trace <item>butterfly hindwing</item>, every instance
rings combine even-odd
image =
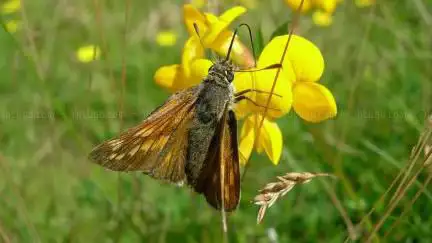
[[[237,123],[234,112],[230,110],[227,110],[221,120],[213,137],[205,163],[199,178],[194,188],[199,193],[203,193],[208,203],[217,209],[221,209],[223,204],[224,210],[229,212],[235,210],[239,202],[240,196],[240,182],[239,161],[237,137]]]
[[[237,121],[234,113],[231,109],[228,113],[227,123],[225,125],[225,130],[224,134],[223,141],[224,150],[222,151],[220,161],[225,164],[224,175],[225,173],[225,178],[224,189],[225,193],[224,198],[224,203],[226,211],[230,211],[234,210],[237,206],[239,202],[240,198],[240,181],[239,156],[237,134]]]
[[[92,161],[114,171],[142,171],[157,179],[167,180],[176,183],[182,183],[185,179],[184,167],[186,162],[186,155],[188,143],[188,134],[189,124],[193,116],[198,87],[196,86],[180,92],[173,95],[161,106],[153,112],[139,125],[131,128],[118,136],[118,137],[107,141],[98,146],[91,152],[89,156]]]

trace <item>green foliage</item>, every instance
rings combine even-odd
[[[148,1],[25,1],[27,22],[19,32],[10,34],[0,28],[0,242],[6,239],[17,242],[223,242],[220,214],[207,206],[205,200],[186,189],[160,183],[140,174],[120,174],[103,170],[85,158],[94,145],[141,121],[149,112],[164,101],[169,94],[154,85],[153,76],[158,67],[179,62],[181,46],[186,38],[177,1],[170,4]],[[430,28],[422,12],[411,1],[401,4],[386,0],[373,8],[357,9],[348,0],[338,8],[333,26],[323,28],[312,26],[309,16],[302,16],[297,32],[316,43],[322,51],[326,62],[326,69],[321,81],[332,91],[338,102],[338,118],[321,124],[307,124],[291,114],[277,121],[284,133],[284,149],[280,165],[274,167],[266,157],[254,154],[246,177],[243,182],[241,206],[229,219],[229,242],[272,242],[270,235],[276,234],[279,242],[342,242],[347,236],[346,223],[325,188],[333,188],[338,200],[354,224],[360,221],[388,187],[404,165],[422,129],[425,116],[431,109],[431,48]],[[423,242],[431,237],[432,194],[428,188],[395,229],[384,240],[383,235],[416,193],[426,176],[422,174],[380,231],[380,242]],[[340,179],[327,181],[327,187],[318,181],[296,187],[270,209],[261,225],[256,225],[257,207],[250,203],[259,188],[287,171],[309,171],[335,173]],[[280,1],[272,1],[242,18],[242,22],[260,26],[254,35],[257,55],[272,36],[286,33],[289,9]],[[103,50],[103,60],[87,64],[78,63],[73,55],[77,48],[88,43],[100,44]],[[153,41],[156,31],[171,26],[180,36],[179,45],[172,47],[159,47]],[[359,231],[364,233],[383,215],[388,201],[377,205],[377,210]],[[126,74],[125,85],[121,84],[123,70]],[[118,111],[123,102],[122,122]],[[127,8],[129,13],[126,27],[125,12]],[[165,19],[156,25],[156,19]]]
[[[285,22],[278,26],[271,35],[270,39],[271,41],[274,37],[288,34],[288,27],[290,23],[290,21],[286,21],[288,22]]]
[[[258,59],[260,53],[261,53],[265,46],[263,33],[261,29],[259,28],[258,28],[255,34],[253,45],[254,45],[254,52],[256,56],[255,58]]]

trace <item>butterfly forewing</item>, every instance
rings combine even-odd
[[[219,124],[210,146],[206,161],[196,185],[194,187],[197,192],[204,194],[208,203],[217,209],[221,209],[223,204],[225,211],[232,211],[236,209],[240,198],[240,185],[239,162],[237,139],[237,123],[234,112],[227,109]],[[223,178],[223,182],[221,187],[221,174]],[[224,194],[222,197],[222,189]]]
[[[198,88],[196,86],[177,93],[173,95],[160,107],[150,114],[148,118],[138,125],[129,129],[116,138],[107,141],[96,147],[90,154],[90,159],[95,162],[109,169],[117,171],[141,171],[155,178],[166,180],[176,183],[182,183],[185,179],[184,167],[186,162],[186,154],[188,143],[188,126],[194,114],[194,105],[197,96]]]

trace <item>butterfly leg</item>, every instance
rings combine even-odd
[[[242,96],[244,94],[251,92],[255,92],[259,93],[270,94],[271,92],[264,91],[255,89],[246,89],[244,90],[239,92],[235,94],[236,98],[238,96]],[[282,97],[281,95],[274,93],[273,94],[273,95],[278,97]]]
[[[258,107],[266,108],[265,107],[265,106],[260,105],[254,101],[250,98],[246,96],[240,95],[241,96],[236,96],[234,100],[235,103],[237,103],[241,101],[242,100],[246,100],[250,102],[254,105]],[[268,109],[273,110],[280,111],[280,109],[279,109],[268,107]]]

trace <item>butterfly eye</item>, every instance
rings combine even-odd
[[[231,82],[233,81],[234,77],[234,75],[232,71],[225,71],[226,76],[228,81]]]

